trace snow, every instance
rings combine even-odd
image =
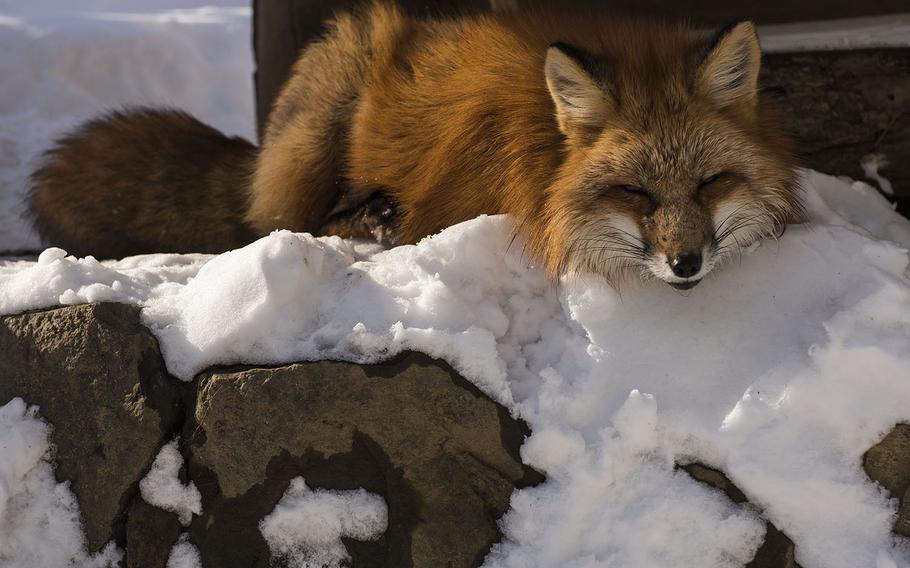
[[[373,245],[279,231],[244,248],[221,255],[149,255],[113,262],[75,259],[51,248],[37,261],[0,264],[0,314],[100,299],[141,304],[143,319],[158,337],[169,371],[185,380],[212,364],[267,364],[327,358],[371,363],[412,348],[443,359],[530,425],[532,433],[521,450],[524,461],[548,474],[545,484],[517,491],[501,524],[505,537],[485,559],[488,567],[724,567],[745,565],[761,543],[766,517],[797,543],[797,561],[806,568],[853,568],[857,566],[910,567],[910,545],[890,533],[897,503],[862,473],[861,456],[898,422],[910,420],[910,225],[870,185],[806,170],[802,178],[811,224],[789,227],[780,240],[759,243],[692,290],[680,293],[659,282],[643,282],[617,291],[590,277],[553,283],[525,258],[506,217],[483,217],[452,227],[415,245],[383,250]],[[737,505],[675,468],[693,460],[721,470],[749,497],[750,505]],[[263,526],[278,526],[279,512],[306,497],[302,480]],[[303,541],[280,532],[280,547]]]
[[[189,525],[194,514],[199,516],[202,512],[201,495],[192,481],[185,485],[180,482],[179,473],[184,461],[178,447],[179,440],[175,439],[162,447],[152,465],[149,472],[140,482],[140,492],[143,499],[148,503],[159,508],[177,513],[180,523],[185,527]]]
[[[341,568],[351,561],[342,541],[342,537],[358,540],[375,540],[385,532],[388,522],[388,509],[383,499],[362,489],[353,491],[311,490],[301,476],[291,479],[290,486],[272,512],[261,521],[260,530],[274,556],[285,560],[291,568]]]
[[[887,167],[890,163],[886,156],[882,154],[869,154],[862,159],[861,166],[867,179],[873,180],[877,182],[881,191],[887,195],[894,195],[893,186],[890,181],[884,177],[879,173],[879,169]]]
[[[118,566],[123,554],[112,542],[96,555],[90,557],[82,530],[78,505],[67,483],[56,483],[50,460],[51,447],[49,441],[50,427],[38,417],[38,407],[28,407],[22,399],[16,398],[0,407],[0,564],[5,568],[49,568],[67,566],[82,568],[104,568]]]
[[[197,548],[188,539],[188,535],[183,533],[176,544],[172,548],[167,563],[166,568],[202,568],[202,563],[201,556]]]
[[[27,177],[35,167],[37,157],[51,145],[51,139],[100,112],[126,105],[161,105],[184,109],[223,131],[253,139],[255,135],[249,3],[243,0],[163,0],[81,0],[75,3],[62,0],[0,0],[0,96],[0,251],[40,250],[40,240],[22,215]]]

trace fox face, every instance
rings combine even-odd
[[[779,234],[785,225],[802,217],[796,187],[796,165],[787,138],[778,129],[772,112],[759,102],[760,48],[753,23],[739,22],[710,37],[682,29],[625,29],[604,40],[604,55],[597,56],[564,44],[553,44],[546,54],[545,75],[558,125],[566,140],[566,160],[546,199],[552,241],[548,264],[553,273],[594,272],[614,282],[632,270],[646,278],[655,277],[681,290],[697,285],[712,269],[758,239]]]

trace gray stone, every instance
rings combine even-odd
[[[147,470],[162,444],[180,424],[179,401],[181,390],[165,373],[156,340],[139,322],[137,308],[118,304],[99,304],[78,306],[0,318],[0,406],[17,396],[40,408],[40,415],[54,427],[51,438],[56,450],[54,456],[57,478],[69,481],[79,503],[90,550],[99,550],[111,537],[123,541],[126,507],[138,490],[138,482]]]
[[[282,496],[292,478],[299,475],[313,488],[348,489],[363,487],[384,497],[389,507],[389,529],[379,542],[346,542],[355,566],[420,567],[476,567],[500,536],[496,522],[506,512],[513,489],[540,481],[542,477],[522,465],[517,452],[528,429],[445,365],[421,355],[410,354],[388,364],[362,366],[333,362],[308,363],[273,369],[250,369],[203,374],[195,414],[197,425],[190,447],[189,473],[203,494],[205,513],[192,524],[191,533],[207,566],[268,566],[270,559],[257,525]]]
[[[149,504],[139,495],[135,495],[127,513],[126,534],[126,568],[166,568],[171,549],[178,539],[182,531],[177,515]]]

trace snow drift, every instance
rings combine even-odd
[[[812,224],[791,227],[779,241],[766,241],[743,253],[737,262],[715,271],[698,287],[683,294],[655,281],[614,290],[593,278],[552,283],[524,257],[505,217],[484,217],[450,228],[415,245],[392,249],[280,231],[238,250],[219,255],[151,255],[111,262],[72,258],[56,248],[44,252],[38,262],[13,262],[0,267],[0,313],[90,301],[123,301],[144,305],[143,319],[158,337],[170,372],[185,380],[214,363],[272,363],[329,358],[371,363],[411,348],[444,359],[485,392],[529,422],[533,431],[522,452],[525,461],[549,475],[546,484],[516,492],[502,526],[506,538],[488,554],[487,567],[614,567],[743,566],[762,543],[764,515],[796,542],[798,563],[807,568],[910,566],[910,546],[890,534],[896,506],[861,470],[861,455],[897,422],[910,420],[910,281],[908,275],[910,224],[866,185],[807,171],[803,178]],[[675,469],[675,465],[695,460],[725,471],[753,505],[736,505]]]

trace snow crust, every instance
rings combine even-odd
[[[89,555],[80,520],[78,504],[67,482],[57,484],[49,458],[51,450],[49,441],[50,427],[39,418],[37,406],[28,407],[21,398],[16,398],[0,407],[0,564],[5,568],[46,568],[67,566],[82,568],[104,568],[118,566],[123,554],[112,542],[96,555]]]
[[[50,249],[37,261],[0,265],[0,313],[100,299],[143,304],[143,319],[158,337],[170,372],[186,380],[211,364],[272,363],[324,358],[369,362],[412,348],[442,358],[532,427],[521,457],[549,477],[543,485],[517,491],[501,524],[506,538],[485,559],[489,567],[728,567],[745,565],[761,543],[766,517],[797,543],[797,560],[805,568],[910,567],[908,542],[890,535],[897,503],[862,473],[861,456],[898,422],[910,420],[910,225],[868,184],[806,171],[802,177],[812,224],[790,227],[780,240],[761,243],[684,294],[655,281],[631,285],[617,291],[590,277],[553,283],[524,258],[506,217],[484,217],[450,228],[415,245],[386,250],[351,242],[280,231],[238,250],[221,255],[150,255],[103,264]],[[739,506],[675,468],[692,460],[720,469],[748,496],[751,505]],[[302,489],[286,498],[300,501]]]
[[[181,524],[185,527],[189,525],[194,514],[199,516],[202,512],[201,495],[192,480],[187,484],[180,483],[179,472],[184,462],[178,447],[179,441],[175,439],[162,447],[152,465],[149,472],[140,482],[140,493],[144,500],[151,505],[176,513]]]
[[[879,168],[884,168],[889,166],[890,162],[884,154],[870,154],[865,156],[861,162],[861,166],[867,179],[873,180],[877,182],[881,191],[887,195],[893,195],[894,193],[892,182],[879,173]]]
[[[176,544],[172,548],[167,561],[166,568],[202,568],[202,563],[201,556],[196,546],[189,542],[187,533],[183,533]]]
[[[301,476],[290,481],[290,486],[272,512],[261,521],[260,530],[266,540],[273,555],[286,561],[290,568],[340,568],[349,564],[350,558],[341,539],[345,537],[364,541],[377,539],[386,531],[388,523],[388,509],[382,497],[367,492],[363,489],[351,491],[311,490]]]
[[[59,0],[0,0],[0,93],[0,251],[38,250],[42,243],[22,214],[26,183],[39,155],[50,147],[53,138],[96,114],[125,105],[169,106],[186,110],[223,131],[253,139],[255,135],[250,29],[251,7],[243,0]]]

